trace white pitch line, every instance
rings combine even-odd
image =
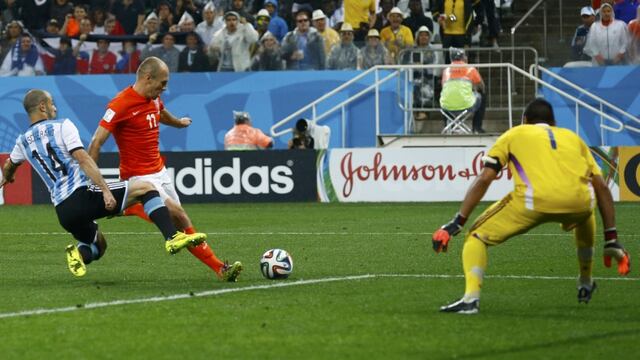
[[[230,293],[305,285],[332,282],[359,280],[377,278],[426,278],[435,279],[462,278],[464,275],[438,274],[366,274],[364,275],[357,275],[293,281],[289,282],[279,282],[266,285],[253,285],[249,286],[205,291],[135,299],[126,299],[104,302],[88,303],[83,305],[44,309],[36,309],[5,313],[0,313],[0,319],[30,316],[46,315],[50,314],[72,312],[87,309],[93,309],[125,305],[171,301],[191,298],[196,297],[207,297],[220,295]],[[542,280],[575,280],[575,277],[565,276],[537,276],[515,275],[490,275],[486,278],[501,279]],[[638,281],[640,278],[627,278],[595,277],[596,280],[627,281]]]
[[[207,235],[218,236],[271,236],[275,235],[292,236],[306,235],[307,236],[338,236],[359,235],[380,236],[403,235],[431,235],[433,232],[395,232],[391,233],[383,232],[206,232]],[[0,236],[6,235],[9,236],[57,236],[70,235],[65,232],[0,232]],[[565,233],[530,233],[518,235],[518,236],[533,237],[539,236],[542,237],[556,237],[560,236],[569,237],[573,237],[572,233],[569,232]],[[159,232],[104,232],[105,235],[125,235],[148,236],[158,236]],[[632,234],[619,234],[618,236],[622,238],[627,237],[639,237],[640,235]]]

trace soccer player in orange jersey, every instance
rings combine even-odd
[[[141,179],[153,183],[167,207],[176,226],[188,234],[194,233],[195,229],[181,204],[173,183],[165,167],[159,149],[159,124],[163,124],[179,128],[188,127],[193,121],[187,117],[177,118],[164,108],[160,95],[167,87],[169,76],[169,69],[163,61],[156,57],[149,57],[138,66],[136,83],[121,91],[109,103],[89,146],[89,154],[97,163],[101,147],[112,134],[119,149],[120,161],[120,179],[125,180]],[[213,270],[224,281],[236,281],[243,267],[239,261],[229,265],[219,260],[206,242],[197,246],[189,248],[190,252]]]

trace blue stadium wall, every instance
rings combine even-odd
[[[201,151],[222,150],[224,135],[233,124],[232,110],[250,111],[254,125],[267,133],[272,125],[359,74],[359,71],[337,71],[299,72],[282,72],[214,73],[172,74],[169,83],[169,87],[162,97],[166,107],[176,116],[191,116],[195,122],[187,129],[162,128],[160,139],[161,151]],[[120,90],[133,83],[135,79],[133,75],[76,75],[72,76],[49,76],[25,78],[0,78],[0,152],[10,152],[17,134],[28,126],[27,117],[22,107],[22,100],[26,91],[33,88],[45,89],[54,96],[60,117],[71,118],[78,126],[82,140],[87,147],[109,100]],[[370,93],[348,107],[347,115],[348,119],[345,134],[347,147],[375,147],[375,129],[374,94]],[[403,121],[394,90],[398,83],[391,81],[383,86],[381,94],[381,112],[385,120],[381,130],[386,133],[403,132]],[[319,107],[319,111],[333,107],[338,103],[368,86],[373,78],[372,74]],[[342,129],[337,110],[336,115],[321,122],[332,127],[331,147],[342,147]],[[276,140],[275,148],[286,148],[286,142],[291,137],[286,135]],[[116,151],[115,142],[111,139],[105,144],[104,151]]]
[[[162,96],[167,108],[178,116],[191,116],[195,123],[187,129],[161,128],[161,151],[203,151],[222,150],[224,133],[232,126],[232,110],[250,111],[255,125],[267,132],[273,124],[357,75],[358,71],[319,71],[313,72],[201,73],[197,74],[172,74],[168,91]],[[133,75],[83,75],[79,76],[51,76],[24,78],[0,78],[0,152],[10,152],[15,138],[29,124],[21,104],[25,91],[34,88],[50,90],[56,101],[60,117],[69,117],[77,124],[83,141],[87,145],[108,102],[117,92],[134,82]],[[552,70],[637,116],[640,115],[640,66],[616,66],[593,68],[556,68]],[[375,125],[374,96],[371,92],[347,108],[346,147],[375,147]],[[383,86],[381,94],[381,132],[386,133],[404,133],[402,116],[395,91],[397,83],[393,80]],[[541,93],[554,104],[559,125],[575,130],[575,105],[543,88]],[[579,112],[580,120],[579,134],[592,146],[601,146],[599,119],[588,111],[583,109]],[[604,146],[640,145],[640,135],[627,131],[621,133],[605,132]],[[320,106],[320,112],[331,107],[366,87],[373,80],[373,75],[364,79]],[[322,122],[332,127],[331,147],[341,147],[343,135],[338,113]],[[275,148],[285,149],[289,135],[276,139]],[[103,150],[110,152],[116,151],[115,143],[109,139]],[[576,92],[550,79],[546,80],[581,98]],[[310,111],[305,116],[310,117]]]
[[[640,117],[640,66],[611,66],[609,67],[577,68],[553,68],[550,70],[628,112],[636,117]],[[602,139],[600,128],[600,118],[586,108],[580,108],[577,115],[576,112],[575,103],[560,96],[548,89],[542,88],[542,95],[553,104],[558,125],[577,131],[582,138],[591,146],[607,145],[611,146],[632,145],[640,145],[640,134],[625,130],[619,133],[609,131],[605,131]],[[574,90],[545,75],[542,79],[597,108],[600,107],[597,103]],[[640,124],[631,122],[631,120],[621,119],[625,123],[640,129]],[[579,117],[579,128],[576,129],[576,115]],[[617,113],[606,111],[612,116],[619,118]],[[616,126],[607,121],[607,125]]]

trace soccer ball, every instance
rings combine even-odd
[[[268,279],[285,279],[290,275],[293,269],[293,261],[290,255],[285,250],[279,249],[271,249],[264,253],[260,261],[260,266],[263,276]]]

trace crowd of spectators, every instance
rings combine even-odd
[[[430,43],[437,41],[444,47],[469,47],[471,36],[482,23],[486,23],[486,45],[496,47],[499,28],[493,1],[451,0],[148,0],[63,0],[0,0],[0,76],[21,76],[45,74],[78,74],[132,73],[147,56],[156,56],[164,60],[172,72],[348,69],[365,69],[379,64],[416,63],[407,59],[410,49],[425,48],[417,42],[417,30],[425,28]],[[592,61],[594,65],[640,64],[640,0],[595,1],[581,9],[582,25],[576,30],[572,44],[574,60]],[[449,62],[447,51],[443,62]]]
[[[594,2],[592,6],[584,6],[580,12],[582,23],[576,30],[571,44],[573,56],[573,60],[582,61],[591,61],[594,66],[636,64],[640,64],[640,0],[620,0],[616,2],[612,0]],[[593,6],[598,6],[596,11]]]
[[[146,57],[155,56],[164,60],[172,72],[338,69],[364,69],[380,64],[403,63],[402,54],[417,46],[415,36],[418,29],[427,29],[430,38],[438,38],[438,32],[442,33],[442,44],[468,46],[470,30],[483,21],[485,12],[481,1],[429,0],[137,0],[23,0],[0,0],[0,27],[3,31],[0,46],[0,76],[51,74],[87,74],[132,73]],[[471,27],[467,20],[474,11],[477,19]],[[491,36],[497,37],[497,31],[490,31]],[[487,12],[487,21],[492,18]]]

